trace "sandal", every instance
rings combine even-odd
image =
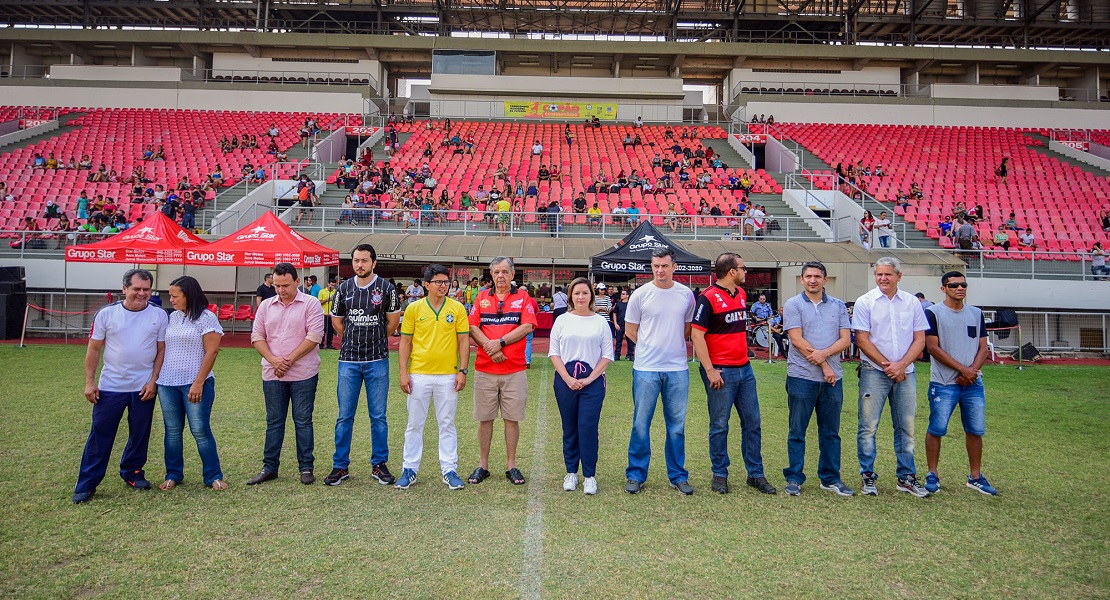
[[[174,489],[177,483],[175,480],[170,479],[166,479],[165,481],[158,486],[160,490],[167,491]]]
[[[228,489],[228,484],[222,480],[215,480],[211,485],[211,489],[218,491]]]
[[[518,468],[515,467],[511,469],[506,471],[506,476],[512,484],[517,485],[523,485],[526,481],[523,475]]]
[[[478,484],[486,479],[492,475],[488,470],[478,467],[472,473],[468,478],[468,482],[471,484]]]

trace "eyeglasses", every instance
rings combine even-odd
[[[959,283],[949,283],[945,286],[950,289],[963,288],[968,288],[968,282],[961,282]]]
[[[737,269],[743,271],[743,272],[747,272],[749,270],[745,267],[741,266],[739,267],[733,267],[733,269]]]
[[[451,283],[450,282],[449,280],[436,280],[432,281],[427,282],[432,285],[443,286],[447,286]]]

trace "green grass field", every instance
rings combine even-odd
[[[1110,416],[1107,398],[1110,370],[1100,367],[986,367],[989,418],[983,470],[1002,494],[988,498],[962,486],[967,464],[958,418],[954,418],[941,458],[942,492],[925,500],[895,493],[891,423],[886,413],[879,434],[880,497],[839,498],[817,487],[815,425],[811,422],[806,483],[800,498],[782,494],[786,431],[785,364],[756,363],[762,409],[764,464],[780,495],[768,498],[744,486],[738,422],[732,419],[733,494],[710,494],[707,417],[700,379],[694,375],[687,426],[687,466],[697,493],[687,498],[668,488],[662,454],[662,414],[655,415],[652,471],[643,493],[633,497],[622,492],[631,417],[631,364],[612,364],[603,418],[598,496],[562,492],[561,423],[551,390],[552,368],[539,358],[529,373],[531,391],[528,420],[522,425],[519,461],[529,484],[515,487],[503,478],[504,445],[496,426],[489,481],[453,493],[438,480],[434,420],[429,418],[420,483],[406,492],[379,485],[369,477],[369,425],[362,405],[357,419],[350,480],[338,488],[297,483],[292,427],[288,425],[281,479],[258,487],[243,484],[260,469],[265,424],[257,356],[251,349],[225,349],[217,363],[217,394],[213,425],[229,490],[216,493],[201,486],[195,444],[186,433],[186,481],[171,492],[127,490],[111,470],[91,503],[74,507],[69,501],[89,423],[90,405],[83,399],[82,346],[0,347],[0,370],[7,378],[0,401],[0,596],[7,597],[519,597],[740,597],[761,596],[1106,597],[1110,592],[1110,485],[1102,477],[1110,468]],[[330,471],[335,414],[336,352],[325,354],[315,412],[317,475]],[[848,375],[842,431],[844,480],[858,490],[855,444],[857,380]],[[458,424],[463,477],[476,466],[477,448],[469,388],[461,394]],[[405,399],[394,384],[389,401],[391,467],[399,474]],[[927,366],[918,366],[917,469],[924,476]],[[162,479],[162,423],[156,415],[146,473],[155,484]],[[117,462],[127,436],[123,425],[113,458]]]

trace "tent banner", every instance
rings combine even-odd
[[[596,117],[600,120],[606,120],[615,121],[617,117],[617,103],[551,102],[525,101],[504,101],[504,117],[509,118],[540,119],[584,119]]]
[[[637,261],[612,261],[601,259],[594,262],[594,268],[613,273],[646,274],[651,274],[651,266],[649,262]],[[686,273],[702,273],[705,269],[704,265],[692,264],[688,264],[680,262],[675,267],[675,274]]]

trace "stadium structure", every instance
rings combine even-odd
[[[935,297],[941,272],[965,269],[976,284],[973,302],[987,307],[1090,311],[1038,334],[1037,345],[1106,350],[1110,337],[1094,242],[1110,245],[1102,219],[1110,217],[1110,4],[1100,0],[864,0],[594,1],[354,0],[333,2],[93,0],[0,0],[0,178],[10,199],[0,204],[1,264],[26,268],[26,303],[79,313],[109,290],[127,264],[68,264],[69,249],[97,241],[100,234],[33,232],[57,227],[49,205],[75,219],[80,191],[115,199],[129,222],[147,218],[161,207],[144,190],[197,184],[222,171],[194,224],[205,239],[217,239],[268,212],[345,257],[356,242],[374,243],[383,275],[411,279],[431,260],[450,264],[461,279],[477,274],[493,256],[514,256],[523,281],[557,283],[590,271],[590,258],[615,246],[631,229],[625,210],[635,201],[642,219],[694,254],[711,259],[723,250],[739,252],[753,271],[748,285],[779,303],[799,290],[797,267],[814,258],[829,264],[832,294],[853,299],[871,285],[870,264],[890,253],[905,263],[903,288]],[[374,168],[435,178],[433,208],[390,209],[388,194],[380,208],[344,207],[348,183],[339,158],[359,159],[370,149]],[[234,316],[259,284],[261,268],[187,266]],[[525,190],[503,229],[484,201],[468,211],[461,197],[494,188],[515,199],[518,180]],[[944,233],[945,216],[984,207],[974,226],[984,249],[961,248]],[[91,170],[35,168],[35,154],[64,163],[85,157],[120,174],[116,181],[89,181]],[[657,157],[680,160],[672,145],[710,151],[721,163],[693,155],[686,182],[676,167],[671,183]],[[864,211],[890,215],[890,250],[859,234]],[[31,318],[32,332],[80,331],[85,323],[44,314]],[[293,198],[300,175],[316,183],[320,205],[307,215]],[[264,141],[258,148],[221,147],[220,140],[247,134]],[[137,203],[128,176],[137,165],[146,168]],[[621,172],[650,180],[655,190],[619,183]],[[303,149],[298,130],[308,118],[317,124]],[[164,147],[165,160],[143,160],[146,147]],[[862,167],[850,180],[836,176],[837,165]],[[579,193],[600,215],[574,211]],[[311,268],[318,275],[347,274],[342,266]],[[266,150],[271,126],[282,163]],[[1020,240],[1026,228],[1036,233],[1036,250]],[[382,139],[397,136],[397,150],[386,155]],[[157,265],[164,279],[187,267]],[[1008,247],[992,244],[1000,227]],[[8,301],[5,314],[24,311]]]

